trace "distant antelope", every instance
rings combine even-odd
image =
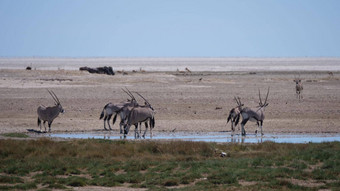
[[[235,128],[238,124],[240,117],[241,112],[240,112],[242,109],[243,104],[241,102],[239,96],[238,98],[234,97],[235,101],[237,102],[238,106],[231,109],[229,113],[229,115],[227,119],[227,124],[230,120],[231,122],[231,129],[234,133],[235,129]]]
[[[295,78],[294,82],[296,83],[296,88],[295,86],[296,90],[296,92],[297,98],[300,99],[298,100],[303,99],[302,93],[303,89],[303,87],[302,82],[300,78]]]
[[[47,90],[54,100],[55,102],[55,106],[49,107],[40,106],[37,108],[38,120],[38,125],[40,128],[40,132],[41,130],[41,121],[43,121],[43,123],[46,133],[46,128],[45,124],[47,120],[48,123],[49,129],[49,132],[51,132],[51,125],[53,121],[57,116],[58,118],[59,113],[64,113],[64,109],[62,107],[58,98],[53,91],[51,91]]]
[[[123,133],[123,119],[125,119],[125,116],[122,116],[123,113],[121,113],[122,108],[129,106],[134,106],[138,105],[135,98],[134,98],[132,94],[130,94],[123,89],[122,89],[124,92],[128,94],[131,98],[131,100],[127,100],[127,101],[114,104],[111,103],[111,102],[105,105],[100,115],[100,119],[104,118],[104,129],[107,130],[108,130],[106,127],[106,121],[109,127],[109,130],[113,130],[112,129],[110,125],[110,120],[113,114],[115,114],[113,121],[113,126],[116,120],[117,114],[120,114],[121,119],[120,128],[120,133]]]
[[[137,92],[136,92],[139,96],[143,98],[145,102],[145,105],[143,106],[138,106],[131,108],[128,115],[126,119],[124,130],[124,138],[127,135],[131,126],[132,125],[136,126],[135,133],[135,138],[138,131],[138,123],[146,122],[145,123],[146,128],[143,135],[144,139],[148,128],[147,122],[149,121],[150,127],[150,137],[152,137],[152,129],[154,128],[155,124],[154,116],[155,112],[153,108],[149,102],[140,94]]]
[[[253,121],[254,121],[257,123],[258,129],[260,126],[261,130],[261,135],[263,135],[263,131],[262,130],[263,126],[263,122],[265,118],[265,114],[264,113],[265,109],[268,105],[267,101],[269,93],[269,87],[268,90],[265,101],[263,104],[262,102],[260,93],[260,89],[259,92],[259,106],[256,108],[252,109],[247,107],[242,109],[241,111],[242,119],[241,125],[242,131],[242,136],[245,136],[246,134],[244,127],[248,120]],[[255,132],[257,135],[257,130]],[[240,104],[239,102],[238,104]]]
[[[333,72],[328,72],[329,76],[332,77],[334,76]]]

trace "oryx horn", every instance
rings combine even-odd
[[[147,104],[151,105],[140,93],[136,92],[134,93],[136,93],[142,98],[144,99]]]
[[[51,91],[47,89],[47,90],[52,97],[56,103],[56,104],[60,104],[60,102],[58,98],[53,91]]]
[[[266,97],[264,105],[265,104],[267,103],[267,99],[269,94],[269,86],[268,88],[267,94]]]
[[[240,106],[240,104],[236,97],[234,96],[235,101],[237,102],[238,106]]]
[[[135,98],[127,88],[126,89],[125,91],[122,87],[122,89],[123,91],[131,97],[131,99],[135,100]],[[126,90],[127,90],[127,91],[126,92]]]
[[[132,97],[135,101],[136,99],[135,98],[128,88],[126,88],[126,89]]]
[[[262,106],[263,105],[260,92],[260,88],[259,91],[259,97],[260,105]]]

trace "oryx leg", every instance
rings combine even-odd
[[[121,119],[119,126],[120,124],[120,134],[124,133],[123,132],[123,128],[125,132],[125,126],[124,128],[125,122],[124,124],[124,119]]]
[[[41,131],[41,121],[39,117],[38,118],[38,125],[40,128],[40,133]]]
[[[236,131],[236,127],[239,122],[240,116],[241,115],[237,115],[234,120],[234,128]],[[240,129],[238,125],[238,127],[238,132]]]
[[[127,116],[124,115],[124,112],[119,112],[119,113],[121,120],[119,124],[120,128],[120,134],[123,134],[124,133],[125,125],[125,121],[127,121]]]
[[[140,122],[139,125],[139,133],[142,134],[142,122]]]
[[[145,136],[148,129],[148,124],[146,120],[145,125],[145,130],[143,136],[144,140],[145,138]],[[150,126],[150,130],[151,132],[151,128]]]
[[[125,139],[129,131],[131,125],[128,125],[128,124],[124,126],[124,137]]]
[[[46,133],[46,126],[45,125],[46,121],[43,122],[43,123],[45,130]]]
[[[264,135],[263,132],[262,128],[263,130],[263,121],[260,121],[261,135],[261,136]]]
[[[107,117],[106,114],[103,120],[104,120],[104,129],[107,130],[108,130],[106,127],[106,123],[105,125]]]
[[[110,130],[112,130],[111,126],[110,125],[110,120],[112,116],[112,114],[110,114],[107,119],[107,123],[108,125]]]
[[[235,124],[234,126],[235,121],[233,119],[231,122],[231,129],[233,133],[235,130]]]
[[[235,130],[235,125],[233,124],[235,124],[233,120],[231,120],[231,128],[232,132],[231,136],[234,136]]]
[[[53,121],[49,121],[51,122],[48,122],[49,132],[51,132],[51,125]]]
[[[135,125],[134,123],[135,129],[135,139],[140,137],[139,133],[138,132],[138,123],[136,123]]]
[[[152,138],[152,130],[155,126],[155,122],[154,118],[151,118],[150,121],[150,138]]]
[[[256,128],[255,133],[257,136],[258,129],[260,126],[259,121],[255,122],[257,123],[257,127]]]
[[[247,119],[243,119],[243,121],[241,123],[242,136],[245,136],[246,134],[245,128],[244,127],[247,122],[249,119],[250,118],[245,118]]]

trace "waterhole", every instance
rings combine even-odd
[[[333,133],[329,133],[309,134],[305,133],[289,134],[290,133],[282,134],[266,134],[262,136],[253,134],[247,134],[246,136],[242,136],[239,134],[235,134],[233,135],[229,132],[177,132],[173,133],[167,132],[153,132],[153,136],[151,138],[149,133],[146,134],[145,140],[174,140],[195,141],[211,142],[226,143],[259,143],[268,141],[272,142],[281,143],[314,143],[329,142],[340,141],[340,134]],[[51,133],[39,135],[48,137],[70,139],[101,139],[118,140],[122,139],[133,140],[144,140],[143,138],[135,138],[134,133],[130,132],[128,136],[125,138],[117,132],[86,132],[84,133]]]

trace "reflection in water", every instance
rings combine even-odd
[[[268,141],[280,143],[307,143],[311,142],[316,143],[325,142],[340,141],[340,134],[266,134],[262,136],[256,136],[256,134],[247,134],[247,136],[242,136],[239,134],[235,134],[233,135],[227,132],[178,132],[174,133],[164,132],[154,132],[152,139],[155,140],[178,140],[193,141],[216,142],[243,143],[262,143]],[[95,132],[91,133],[65,133],[61,134],[57,133],[41,134],[36,135],[39,136],[44,136],[62,138],[85,139],[99,139],[118,140],[122,139],[133,140],[136,138],[133,136],[127,136],[125,139],[123,135],[116,132],[106,133],[108,132]],[[145,139],[151,139],[150,137]]]
[[[250,140],[247,140],[247,137],[248,136],[231,136],[230,141],[226,141],[224,142],[237,143],[250,143],[250,142],[251,141],[251,142],[252,143],[262,143],[263,141],[263,136],[256,136],[255,139],[253,138],[251,138],[248,137]],[[256,140],[254,141],[252,141],[251,140],[252,139]],[[229,139],[228,137],[227,140]],[[207,142],[209,142],[208,140]]]

